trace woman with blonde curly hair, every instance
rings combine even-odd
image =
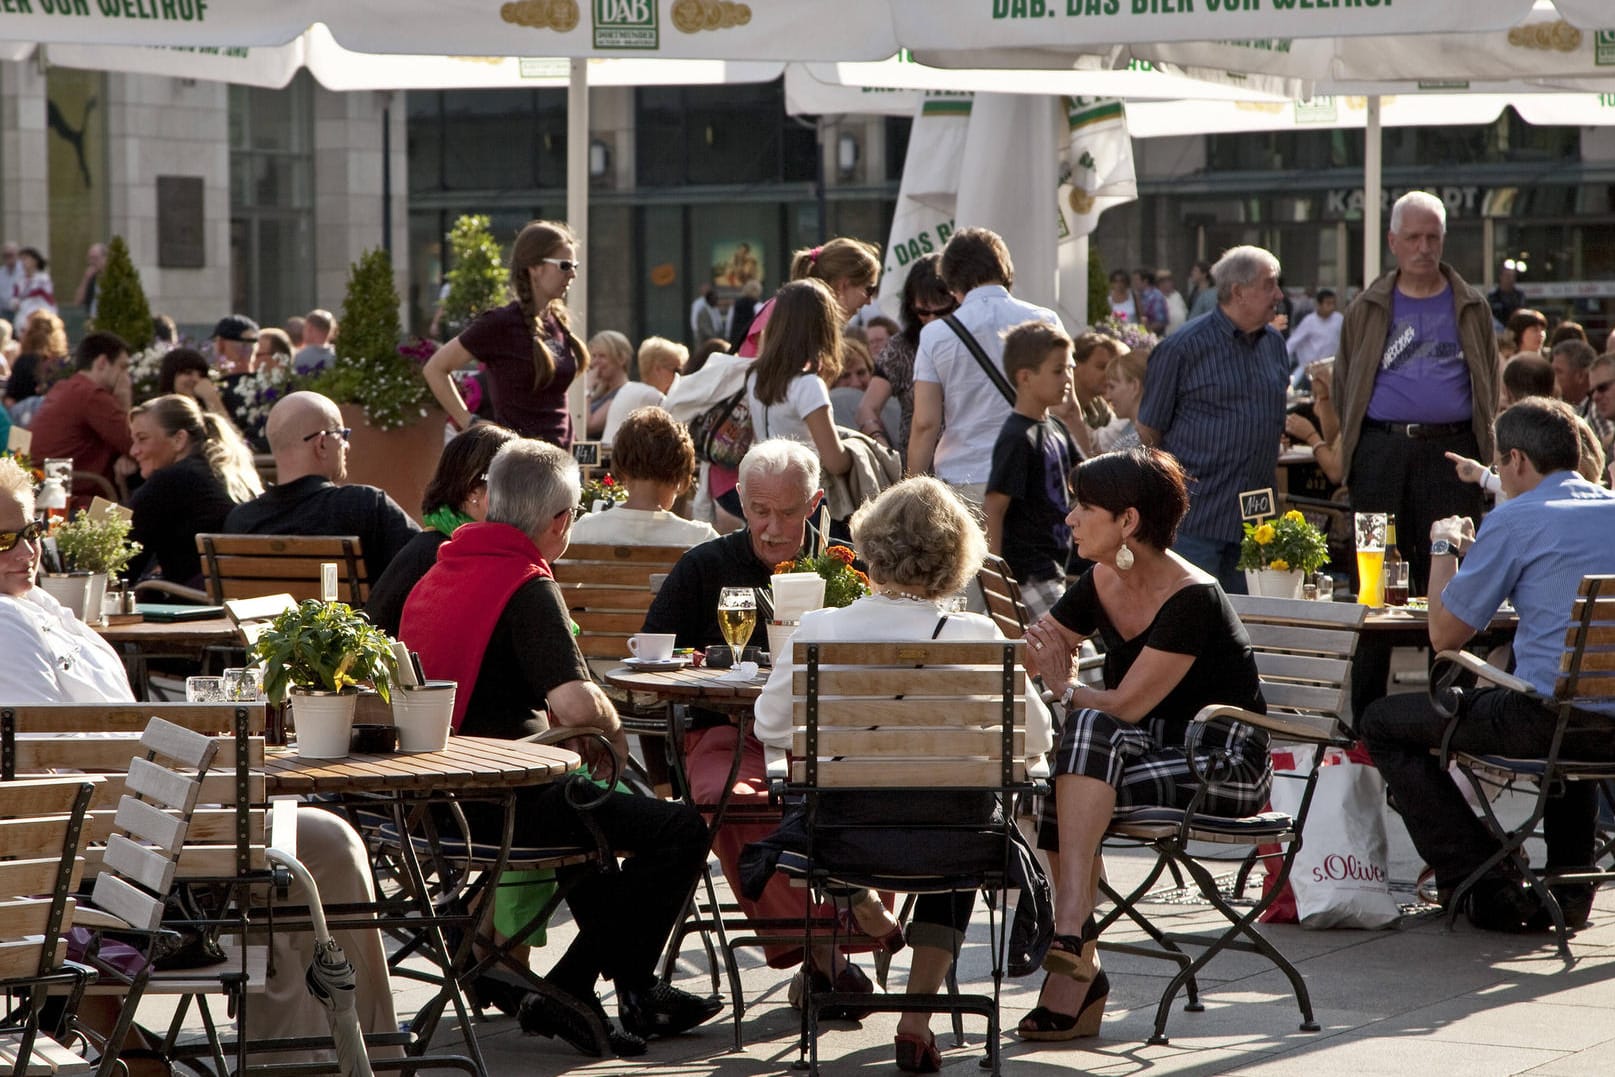
[[[433,394],[458,429],[468,428],[474,420],[451,376],[475,360],[481,363],[488,377],[496,422],[522,435],[570,448],[574,433],[566,402],[567,390],[574,378],[588,369],[591,357],[584,343],[571,329],[564,298],[581,268],[574,235],[560,222],[532,221],[517,236],[510,259],[509,281],[516,300],[479,316],[461,333],[440,347],[422,371]]]
[[[960,497],[939,480],[921,476],[894,485],[853,514],[851,525],[856,548],[866,567],[873,593],[843,608],[828,608],[806,613],[792,637],[795,642],[861,641],[996,640],[1004,638],[992,620],[978,614],[944,612],[944,606],[979,570],[987,549],[981,524]],[[938,992],[961,944],[971,916],[974,892],[920,894],[906,940],[915,948],[906,990],[923,995]],[[755,707],[755,735],[766,747],[789,750],[791,744],[793,663],[788,655],[776,657],[772,673]],[[942,1061],[925,1012],[909,1012],[898,1019],[895,1049],[898,1068],[906,1072],[938,1072]],[[1035,758],[1053,745],[1048,712],[1029,680],[1026,698],[1026,755]],[[930,813],[957,821],[970,810],[954,793],[941,793],[922,804],[908,796],[890,817],[912,819]],[[879,936],[871,925],[880,917],[880,904],[862,891],[852,896],[854,912],[865,933]],[[904,850],[894,850],[892,863],[902,865]],[[847,794],[862,799],[871,794]],[[866,802],[859,814],[869,814]]]

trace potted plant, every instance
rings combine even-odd
[[[775,564],[773,573],[775,577],[802,574],[818,575],[823,581],[823,607],[842,608],[870,593],[870,582],[867,575],[853,566],[854,552],[845,546],[829,546],[818,555],[804,555],[792,561],[785,561]],[[770,620],[767,629],[771,654],[777,656],[787,653],[797,620]],[[776,610],[775,618],[786,616],[783,611]]]
[[[269,700],[277,705],[291,698],[300,755],[329,759],[347,755],[359,688],[363,683],[372,686],[385,702],[391,700],[390,690],[396,674],[396,662],[389,637],[366,618],[344,603],[325,603],[310,598],[278,615],[259,636],[250,653],[266,667],[265,688]]]
[[[1327,540],[1319,529],[1308,523],[1301,512],[1292,509],[1275,520],[1257,524],[1245,523],[1238,567],[1245,571],[1250,594],[1272,597],[1301,598],[1303,579],[1328,561]]]
[[[142,548],[140,543],[128,540],[132,522],[122,513],[114,508],[96,516],[83,509],[56,527],[53,532],[64,567],[71,572],[90,572],[90,586],[81,618],[87,623],[98,623],[102,617],[102,605],[109,578],[120,575],[132,559]]]

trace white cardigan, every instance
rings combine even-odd
[[[871,594],[844,608],[828,608],[806,613],[793,636],[793,642],[871,641],[902,642],[931,639],[941,613],[934,604]],[[789,750],[793,728],[791,656],[777,656],[770,677],[755,705],[754,735],[766,746]],[[1025,746],[1029,762],[1053,748],[1050,713],[1029,679],[1026,690]],[[952,613],[938,638],[944,640],[1001,640],[1005,638],[992,620],[975,613]]]

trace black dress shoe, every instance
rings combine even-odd
[[[1465,896],[1465,913],[1472,925],[1488,932],[1517,933],[1540,930],[1535,924],[1539,916],[1545,915],[1541,901],[1529,887],[1514,879],[1498,877],[1480,879]]]
[[[491,971],[478,976],[469,986],[469,1000],[476,1011],[480,1014],[491,1007],[508,1016],[516,1014],[530,988],[528,984],[517,980],[512,975]]]
[[[1585,927],[1589,920],[1596,889],[1592,884],[1564,884],[1550,887],[1550,891],[1559,904],[1567,929],[1574,931]],[[1527,924],[1530,929],[1546,931],[1554,929],[1551,915],[1545,906],[1541,906],[1535,916]]]
[[[633,1057],[645,1054],[648,1048],[644,1039],[630,1032],[619,1031],[607,1017],[597,997],[591,995],[587,1001],[560,994],[550,996],[534,992],[527,995],[520,1006],[519,1021],[524,1034],[559,1037],[583,1054],[592,1057],[602,1057],[608,1049],[617,1057]]]
[[[635,990],[618,988],[618,1005],[622,1026],[627,1032],[643,1037],[678,1035],[707,1021],[722,1009],[723,1003],[717,996],[701,997],[657,980],[650,988]]]

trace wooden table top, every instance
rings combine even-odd
[[[91,625],[100,636],[111,644],[131,644],[157,646],[228,644],[239,640],[238,628],[227,616],[199,620],[171,622],[144,621],[122,624]]]
[[[635,702],[673,701],[698,703],[716,710],[747,710],[760,694],[768,678],[767,670],[746,681],[727,681],[722,679],[728,671],[688,668],[663,671],[637,670],[627,666],[617,666],[604,674],[608,684],[638,697]]]
[[[301,758],[293,749],[270,749],[264,762],[268,788],[271,795],[349,792],[396,792],[427,789],[441,791],[482,791],[547,783],[579,766],[580,756],[567,749],[498,739],[453,736],[443,752],[358,754],[336,759]]]

